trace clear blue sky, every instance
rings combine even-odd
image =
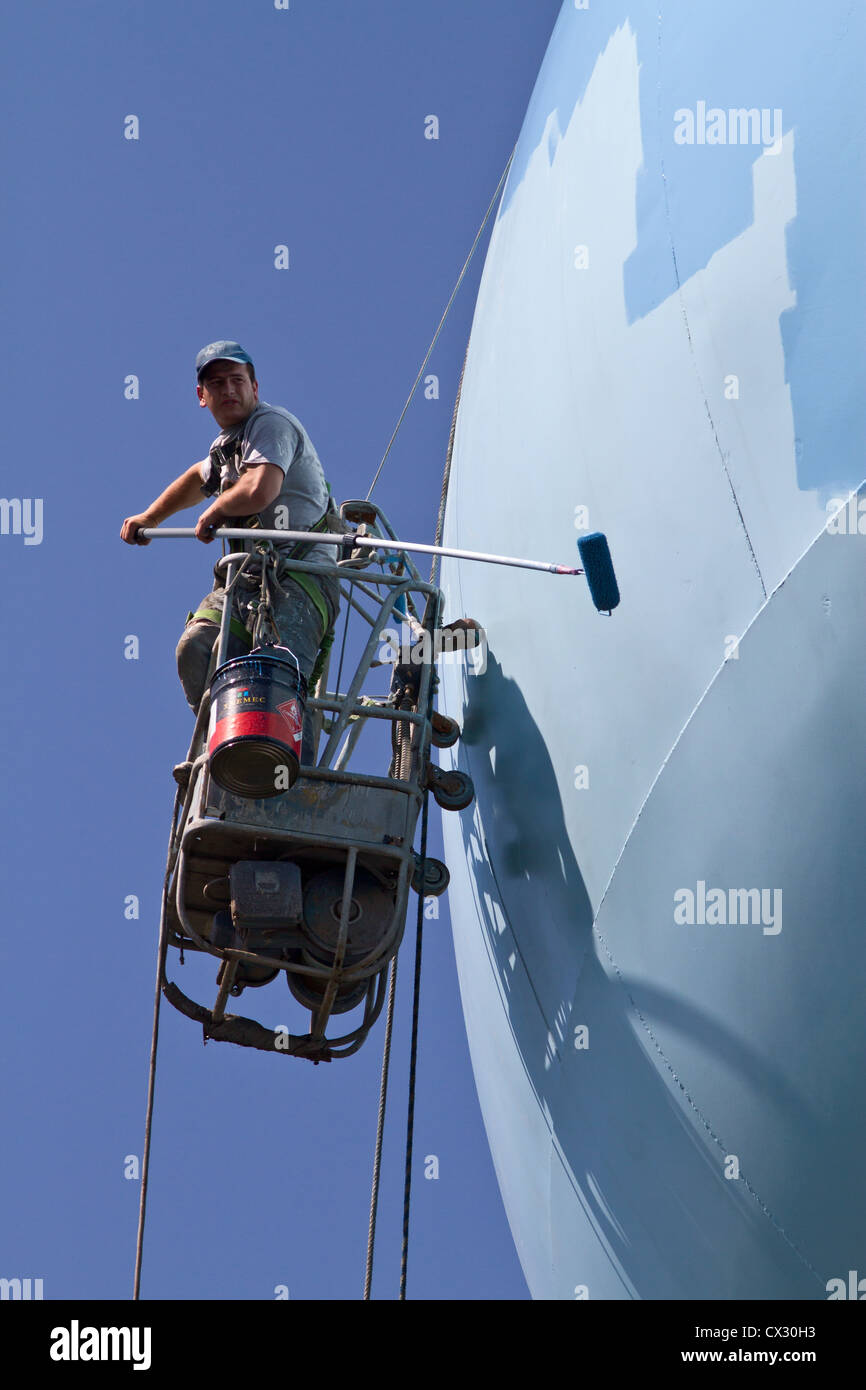
[[[2,58],[5,439],[2,496],[42,500],[42,543],[0,535],[5,679],[0,685],[4,960],[0,1276],[43,1278],[45,1298],[127,1298],[131,1289],[139,1184],[123,1178],[126,1155],[141,1155],[160,887],[173,793],[170,769],[186,752],[191,720],[175,673],[174,648],[186,615],[207,591],[217,548],[167,542],[136,551],[120,543],[119,526],[206,451],[218,428],[195,401],[194,354],[213,338],[237,338],[255,358],[262,398],[292,410],[308,428],[338,499],[364,495],[518,132],[561,0],[438,0],[434,6],[386,0],[295,0],[282,12],[270,0],[63,4],[51,0],[4,16]],[[283,1283],[293,1298],[357,1298],[361,1292],[383,1025],[355,1059],[321,1067],[201,1041],[198,1027],[163,1005],[143,1297],[268,1300]],[[485,1140],[464,1033],[446,904],[425,938],[409,1297],[464,1300],[526,1298]],[[430,365],[442,384],[438,402],[416,397],[375,494],[404,537],[432,541],[451,414],[484,251],[480,252]],[[403,950],[374,1297],[394,1298],[398,1280],[413,921]],[[238,1001],[265,1007],[280,983]],[[440,1179],[424,1181],[423,1158],[438,1156]],[[124,660],[126,635],[140,638],[140,660]],[[141,918],[125,920],[126,895],[140,896]],[[274,269],[276,245],[289,245],[290,269]],[[438,809],[433,808],[430,852],[441,852]],[[140,399],[123,398],[128,374],[140,378]],[[424,139],[425,117],[439,117],[440,139]],[[139,118],[139,139],[123,138],[127,116]]]

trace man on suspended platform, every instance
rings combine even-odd
[[[125,518],[120,535],[129,544],[150,544],[137,538],[140,529],[155,527],[179,511],[198,504],[204,496],[216,498],[197,520],[196,538],[210,544],[218,526],[288,530],[327,530],[336,513],[317,453],[301,422],[285,409],[260,401],[253,361],[237,342],[222,340],[207,345],[196,356],[197,393],[201,408],[209,408],[221,431],[206,457],[177,478],[143,513]],[[305,679],[309,679],[324,641],[332,631],[340,605],[337,579],[289,569],[281,563],[275,573],[283,593],[273,595],[273,615],[282,645],[293,651]],[[189,617],[177,647],[178,672],[188,703],[196,713],[206,687],[212,650],[218,634],[224,599],[224,572],[214,570],[216,585]],[[233,591],[228,658],[245,655],[251,649],[261,583],[261,559],[249,560]],[[335,546],[288,542],[275,548],[296,559],[327,564],[335,561]],[[305,740],[302,762],[313,755]]]

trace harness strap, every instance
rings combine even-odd
[[[335,628],[322,592],[311,575],[301,572],[287,571],[281,573],[276,581],[279,588],[287,580],[298,585],[314,605],[322,621],[322,634],[313,668],[308,679],[308,690],[315,691],[334,640]]]
[[[323,639],[330,626],[330,613],[322,591],[314,576],[290,570],[283,570],[280,561],[284,559],[302,560],[309,552],[316,542],[297,542],[290,550],[282,552],[275,546],[273,552],[276,563],[275,575],[280,584],[287,578],[298,585],[312,602],[322,620],[323,632]],[[311,527],[307,528],[310,532],[325,532],[331,529],[331,517],[340,518],[333,497],[330,484],[325,480],[328,493],[328,502],[324,513]],[[247,519],[247,525],[261,526],[261,514],[256,514],[255,518]]]
[[[278,586],[288,579],[302,590],[314,606],[322,621],[322,637],[309,684],[314,689],[334,640],[334,629],[324,594],[313,576],[302,572],[282,569],[280,558],[303,559],[315,542],[299,542],[281,558],[278,551],[274,555]],[[330,484],[326,482],[329,496],[326,511],[309,530],[313,532],[329,531],[331,517],[339,515],[332,496]],[[253,644],[253,638],[249,631],[239,620],[232,616],[229,625],[231,633],[251,648]],[[197,618],[220,624],[222,616],[220,610],[203,608],[187,614],[187,623]],[[257,514],[245,519],[247,526],[261,527],[261,516]]]
[[[320,646],[321,650],[329,633],[333,642],[333,629],[329,620],[329,612],[321,591],[310,576],[300,572],[281,575],[281,582],[288,578],[299,586],[314,605],[322,621],[323,636]],[[221,610],[203,608],[187,614],[187,623],[197,619],[208,620],[219,625],[221,621]],[[251,647],[253,640],[249,630],[236,618],[232,616],[229,623],[231,633]]]
[[[278,567],[278,583],[282,584],[287,579],[296,584],[304,591],[317,610],[322,620],[322,638],[314,667],[309,680],[310,690],[315,688],[334,639],[334,629],[330,616],[330,611],[321,588],[313,575],[307,574],[302,571],[286,570]],[[331,517],[340,518],[333,497],[330,484],[326,481],[328,501],[325,511],[315,524],[308,529],[313,532],[331,531]],[[313,541],[296,543],[283,558],[302,560],[314,545]]]
[[[280,585],[287,579],[295,583],[303,590],[314,605],[322,619],[323,633],[327,632],[330,625],[329,613],[328,608],[321,590],[315,582],[314,577],[303,572],[287,571],[279,576]]]
[[[310,532],[324,532],[331,530],[330,523],[331,517],[340,517],[331,493],[330,484],[326,482],[329,496],[325,512],[311,527],[307,528]],[[297,542],[287,554],[287,558],[302,560],[315,542],[310,542]]]
[[[332,625],[324,632],[315,663],[308,682],[308,689],[314,693],[322,674],[326,660],[333,644],[335,635],[335,629]]]
[[[223,616],[219,609],[200,609],[187,614],[187,623],[193,620],[200,619],[211,621],[219,625]],[[236,618],[230,616],[230,632],[251,648],[253,639],[247,628]]]

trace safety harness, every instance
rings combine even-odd
[[[279,634],[273,615],[270,586],[284,597],[286,592],[281,583],[288,579],[302,589],[322,619],[322,635],[315,663],[308,682],[309,689],[314,692],[334,640],[334,624],[324,595],[313,575],[286,567],[285,560],[303,560],[315,544],[314,540],[296,543],[288,552],[277,549],[273,542],[263,540],[251,543],[262,556],[261,591],[253,633],[234,616],[230,616],[229,627],[231,633],[249,648],[263,640],[267,628],[271,628],[279,641]],[[213,474],[219,473],[221,494],[226,488],[230,463],[235,462],[241,441],[232,441],[236,448],[229,453],[229,445],[212,447],[210,457]],[[329,484],[326,480],[328,501],[325,513],[308,529],[311,533],[340,532],[344,529]],[[187,623],[199,619],[220,624],[222,615],[219,609],[201,608],[187,615]],[[262,528],[261,513],[237,520],[239,525],[251,529]],[[227,593],[226,601],[233,601]],[[216,572],[219,580],[223,574]]]

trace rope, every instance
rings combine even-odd
[[[445,464],[434,545],[441,546],[451,467],[456,431],[457,420],[468,353],[467,347],[460,376],[454,407]],[[434,555],[431,567],[430,583],[435,585],[441,556]]]
[[[367,501],[371,495],[419,384],[423,374],[472,259],[508,173],[516,150],[516,144],[505,167],[487,211],[439,323],[430,346],[418,373],[367,494]]]
[[[416,1079],[417,1049],[420,997],[420,979],[424,907],[423,880],[426,863],[426,848],[429,793],[425,793],[423,804],[420,861],[422,881],[418,899],[418,911],[416,925],[416,938],[410,1063],[404,1187],[403,1225],[399,1300],[405,1301],[406,1297],[411,1190],[411,1176],[414,1130],[414,1110]]]
[[[269,568],[274,572],[271,577],[273,585],[279,588],[276,577],[276,572],[278,560],[271,545],[269,552],[263,557],[261,575],[260,594],[252,637],[254,647],[273,639],[278,646],[281,641],[281,636],[275,620],[271,589],[268,576]]]
[[[140,1201],[134,1277],[133,1301],[139,1301],[151,1140],[160,1009],[167,945],[167,899],[172,863],[172,855],[182,794],[182,788],[178,786],[175,799],[163,887],[151,1048],[149,1064],[144,1146],[142,1164]]]
[[[401,1251],[400,1300],[406,1299],[411,1191],[411,1171],[414,1136],[414,1111],[417,1067],[417,1045],[420,1004],[420,980],[424,907],[423,878],[426,856],[429,792],[425,792],[423,801],[420,864],[423,891],[418,895],[411,1042],[404,1189],[403,1225]],[[397,956],[392,961],[381,1077],[363,1298],[370,1299],[378,1201],[396,982]],[[428,350],[367,494],[369,500],[445,322],[503,185],[514,157],[516,145],[509,158]],[[459,404],[468,353],[466,349],[453,413],[442,486],[435,544],[441,544]],[[434,555],[430,583],[435,584],[439,557]],[[429,719],[433,701],[434,682],[431,681],[427,715]],[[391,768],[399,757],[399,747],[394,747],[395,758]]]
[[[371,1294],[374,1248],[384,1131],[391,1042],[396,991],[397,959],[395,954],[391,962],[387,1011],[381,1077],[373,1174],[363,1299],[369,1302]]]
[[[417,1041],[420,1006],[420,981],[422,946],[424,898],[423,891],[419,895],[416,936],[410,1064],[404,1192],[403,1232],[401,1252],[400,1300],[405,1302],[407,1280],[412,1160],[414,1133],[414,1107],[417,1059]],[[441,544],[459,406],[468,353],[467,347],[462,368],[453,412],[446,457],[434,545]],[[422,810],[422,827],[420,852],[422,883],[426,864],[426,852],[429,792],[425,792]],[[440,557],[434,554],[429,583],[435,585]],[[428,704],[428,719],[432,708],[434,684],[431,680]],[[513,151],[505,173],[513,158]]]

